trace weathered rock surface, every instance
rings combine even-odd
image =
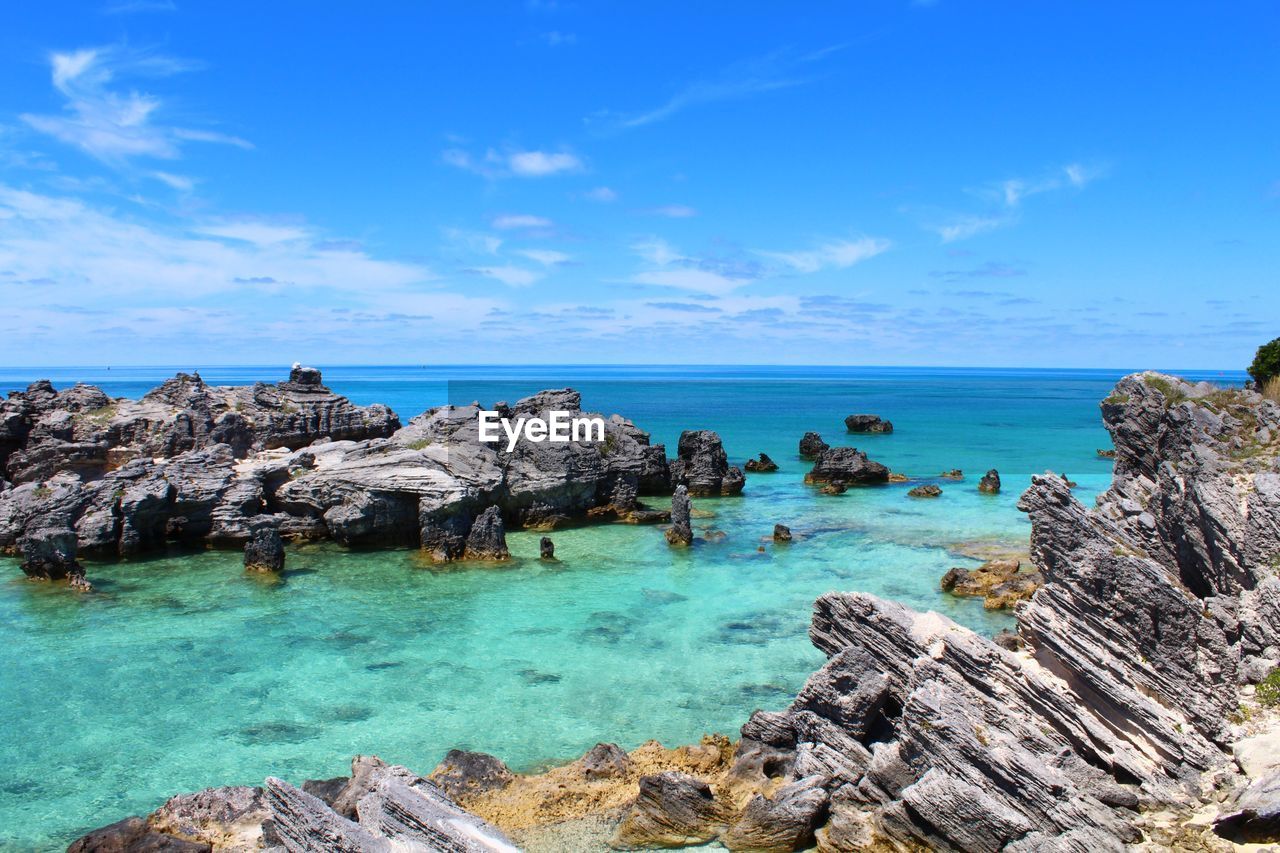
[[[815,459],[823,452],[830,447],[817,432],[806,432],[801,439],[799,443],[799,454],[802,458],[809,459]]]
[[[539,546],[540,558],[544,560],[555,560],[555,549],[553,540],[549,537],[541,537]]]
[[[505,538],[505,529],[500,509],[496,506],[489,506],[474,522],[468,535],[464,550],[464,559],[504,561],[510,557]]]
[[[952,568],[941,579],[941,589],[959,596],[983,597],[985,609],[1003,609],[1011,607],[1019,601],[1030,599],[1035,592],[1044,582],[1043,575],[1036,571],[1022,572],[1020,561],[1013,559],[993,559],[974,569]]]
[[[882,420],[879,415],[865,414],[852,414],[843,419],[848,433],[893,433],[893,425],[890,421]]]
[[[964,475],[962,469],[953,469],[939,473],[939,478],[956,481],[964,480]]]
[[[621,847],[675,847],[708,842],[717,836],[725,816],[724,808],[706,782],[684,773],[667,772],[644,777],[640,780],[638,797],[624,817],[616,832],[613,843]]]
[[[691,506],[687,488],[682,485],[677,487],[672,499],[671,520],[671,527],[666,530],[665,535],[668,543],[674,546],[689,546],[693,540],[693,534],[691,524]]]
[[[711,430],[683,431],[678,442],[677,457],[670,465],[672,487],[686,486],[691,496],[735,495],[741,493],[745,482],[742,471],[734,466],[730,466],[719,435]]]
[[[779,470],[779,466],[766,453],[760,452],[758,459],[750,459],[746,462],[744,467],[746,472],[775,472]]]
[[[209,853],[214,848],[208,843],[192,842],[154,830],[143,818],[134,816],[90,832],[68,846],[67,853]]]
[[[914,487],[907,492],[908,496],[914,498],[935,498],[941,496],[943,491],[940,487],[934,484],[926,484]]]
[[[515,776],[501,760],[489,754],[455,749],[449,751],[429,777],[432,782],[454,799],[505,787]]]
[[[978,486],[979,492],[986,494],[995,494],[999,492],[1001,488],[1001,482],[999,474],[996,469],[989,469],[980,480]]]
[[[479,441],[479,405],[439,407],[404,425],[385,406],[358,407],[322,386],[318,371],[298,367],[286,383],[215,389],[194,376],[179,375],[137,401],[110,398],[87,385],[59,392],[40,382],[0,403],[0,470],[7,487],[0,490],[0,552],[18,553],[30,542],[32,574],[52,578],[75,575],[76,560],[134,556],[175,543],[242,548],[259,528],[274,526],[285,540],[329,538],[348,546],[420,546],[438,561],[461,559],[478,519],[485,519],[475,545],[496,556],[495,522],[485,511],[495,506],[503,524],[545,529],[589,519],[658,524],[669,516],[639,504],[638,496],[671,494],[672,477],[663,447],[621,416],[606,417],[604,442],[519,442],[514,450]],[[677,467],[691,486],[721,495],[741,490],[742,473],[729,465],[714,433],[690,433]],[[512,417],[547,417],[552,409],[586,417],[576,391],[544,391],[505,409]]]
[[[868,459],[867,454],[850,447],[836,447],[824,450],[819,454],[812,469],[805,477],[805,482],[818,484],[825,483],[845,485],[881,484],[888,481],[890,471],[883,465]]]
[[[788,542],[792,541],[793,536],[792,532],[788,526],[779,523],[774,526],[772,537],[775,542]]]
[[[285,562],[284,544],[278,529],[274,527],[263,527],[255,531],[244,549],[244,564],[247,571],[254,572],[278,572],[283,570]]]

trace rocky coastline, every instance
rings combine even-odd
[[[533,776],[513,775],[493,757],[458,753],[428,777],[358,756],[350,777],[292,786],[272,778],[261,788],[215,789],[175,798],[148,818],[122,821],[72,845],[75,851],[165,849],[391,850],[415,845],[447,850],[550,849],[537,833],[589,821],[594,844],[626,848],[682,846],[716,841],[731,850],[1119,850],[1231,850],[1236,842],[1280,841],[1280,723],[1265,690],[1280,660],[1280,406],[1253,393],[1147,373],[1123,378],[1101,408],[1116,450],[1113,484],[1092,509],[1081,505],[1060,475],[1036,476],[1018,504],[1031,520],[1030,555],[1038,585],[1027,601],[1013,600],[1018,629],[997,643],[934,613],[920,613],[868,594],[831,592],[816,600],[809,639],[829,657],[786,709],[756,711],[735,741],[717,736],[671,751],[651,743],[629,753],[605,743],[570,765]],[[704,436],[691,437],[677,477],[635,428],[615,417],[608,423],[635,443],[622,470],[603,466],[590,496],[548,505],[509,503],[501,512],[531,526],[604,508],[617,519],[635,510],[635,494],[725,494],[741,487]],[[815,448],[817,481],[844,485],[883,482],[887,471],[858,454]],[[467,412],[449,408],[422,415],[414,436],[454,435]],[[394,433],[352,442],[375,459],[419,440]],[[303,478],[322,474],[323,443]],[[1018,572],[1017,565],[989,567],[993,581]],[[542,394],[517,406],[546,404]]]

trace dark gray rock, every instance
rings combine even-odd
[[[792,532],[788,526],[781,524],[775,524],[772,537],[775,542],[788,542],[792,541]]]
[[[480,514],[472,526],[467,538],[463,555],[465,559],[502,561],[510,558],[505,538],[505,528],[500,509],[496,506],[491,506]]]
[[[543,536],[540,540],[539,548],[540,552],[540,558],[544,560],[555,560],[555,551],[554,544],[551,538]]]
[[[830,447],[828,444],[822,440],[820,435],[815,432],[806,432],[799,442],[799,455],[805,459],[815,459]]]
[[[1280,772],[1272,772],[1249,785],[1237,798],[1230,809],[1215,820],[1214,825],[1215,834],[1239,844],[1275,842],[1280,839]]]
[[[708,842],[716,837],[726,815],[726,809],[716,799],[709,785],[700,779],[680,772],[665,772],[641,777],[637,798],[628,809],[618,827],[611,844],[623,847],[676,847]]]
[[[244,563],[246,571],[255,572],[278,572],[283,570],[285,562],[284,544],[278,529],[271,527],[262,527],[254,533],[252,538],[246,545],[244,551]]]
[[[616,778],[625,776],[631,764],[628,754],[617,745],[612,743],[599,743],[585,754],[579,761],[585,778],[593,780]]]
[[[67,849],[67,853],[211,853],[211,844],[187,841],[167,834],[154,831],[142,818],[134,816],[93,831],[71,843]]]
[[[672,498],[671,523],[665,534],[668,543],[675,546],[687,546],[692,544],[693,538],[691,523],[691,506],[687,488],[682,485],[677,487]]]
[[[506,787],[516,777],[500,759],[488,754],[454,749],[448,752],[429,777],[432,782],[454,799],[462,799],[476,794]]]
[[[750,459],[744,464],[745,471],[761,473],[768,472],[776,472],[780,467],[766,453],[760,452],[758,459]]]
[[[1001,488],[1001,481],[997,469],[989,469],[980,480],[978,486],[979,492],[986,494],[995,494],[999,492]]]
[[[74,576],[83,577],[84,571],[77,560],[77,541],[74,531],[65,527],[42,527],[25,533],[20,542],[22,557],[21,569],[29,577],[48,580],[59,580]]]
[[[864,414],[852,414],[843,419],[848,433],[882,433],[887,434],[893,432],[893,426],[890,421],[882,420],[878,415]]]
[[[849,447],[835,447],[822,451],[818,456],[812,469],[805,477],[806,482],[815,484],[830,483],[848,486],[853,485],[888,483],[889,471],[883,464],[869,460],[865,453]]]
[[[670,465],[672,487],[685,486],[691,496],[737,495],[742,491],[745,481],[741,470],[730,465],[718,434],[709,430],[683,431],[678,442],[677,457]]]

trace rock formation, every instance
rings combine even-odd
[[[539,548],[540,558],[544,560],[555,560],[555,550],[553,540],[549,537],[544,536],[540,538]]]
[[[999,492],[1001,488],[1001,481],[997,469],[989,469],[980,480],[978,486],[979,492],[986,494],[995,494]]]
[[[953,469],[939,473],[939,478],[957,481],[963,480],[964,477],[962,469]]]
[[[815,432],[806,432],[801,439],[799,443],[799,455],[805,459],[816,459],[820,454],[828,449],[829,445],[823,441],[820,435]]]
[[[262,527],[255,531],[244,549],[244,563],[246,571],[255,572],[279,572],[284,568],[285,560],[284,544],[277,527]]]
[[[691,496],[735,495],[741,493],[745,482],[742,470],[730,465],[718,434],[709,430],[683,431],[678,442],[677,457],[670,465],[671,487],[686,486]]]
[[[926,484],[914,487],[907,492],[908,496],[914,498],[935,498],[941,496],[943,491],[940,487],[934,484]]]
[[[464,559],[502,561],[510,558],[505,537],[505,529],[500,509],[496,506],[490,506],[476,518],[467,537],[463,555]]]
[[[692,543],[693,537],[691,522],[691,507],[687,487],[683,485],[677,487],[672,499],[671,518],[671,527],[666,530],[665,536],[668,543],[674,546],[687,546]]]
[[[776,472],[780,467],[766,453],[760,452],[758,459],[750,459],[746,462],[744,467],[746,472]]]
[[[775,542],[788,542],[792,541],[793,536],[789,527],[782,524],[775,524],[773,531],[772,537]]]
[[[672,479],[664,448],[633,424],[617,416],[606,417],[604,442],[521,442],[512,450],[479,441],[479,405],[435,407],[401,427],[394,413],[382,406],[358,407],[322,386],[319,371],[298,367],[284,383],[236,388],[212,388],[196,376],[178,375],[137,401],[110,398],[94,387],[79,385],[60,393],[42,381],[0,403],[0,463],[11,488],[0,489],[0,553],[30,552],[30,574],[52,578],[75,576],[79,557],[100,559],[143,554],[171,543],[243,548],[258,528],[275,527],[285,540],[329,538],[348,546],[420,546],[437,560],[461,559],[476,521],[495,505],[503,523],[545,529],[580,520],[616,519],[638,523],[665,522],[668,514],[643,507],[638,496],[671,494]],[[682,480],[719,495],[741,490],[742,473],[729,465],[715,433],[691,433],[678,464]],[[547,416],[552,409],[584,417],[577,391],[544,391],[507,408],[514,417]]]
[[[836,447],[823,450],[818,456],[812,469],[805,477],[805,482],[816,484],[826,483],[845,486],[886,483],[890,475],[888,469],[880,463],[869,460],[866,454],[851,447]]]
[[[959,596],[983,597],[985,608],[995,610],[1011,608],[1018,602],[1029,599],[1044,583],[1044,577],[1036,571],[1020,572],[1021,562],[1016,559],[992,559],[974,569],[952,568],[942,578],[940,584],[943,590]]]
[[[893,425],[890,421],[882,420],[879,416],[870,414],[852,414],[843,419],[848,433],[893,433]]]

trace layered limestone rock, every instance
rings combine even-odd
[[[194,376],[179,375],[138,401],[114,400],[86,385],[59,392],[42,382],[0,404],[0,450],[12,488],[0,489],[0,552],[30,551],[30,574],[53,578],[75,575],[77,557],[110,558],[155,551],[169,543],[243,547],[258,529],[275,528],[284,539],[330,538],[344,545],[419,546],[441,562],[463,558],[476,523],[484,519],[470,550],[479,559],[503,559],[503,525],[549,528],[587,520],[666,521],[669,514],[643,507],[638,496],[671,494],[672,476],[663,448],[635,425],[616,415],[604,419],[604,441],[518,442],[513,449],[480,441],[478,405],[433,408],[403,426],[385,406],[357,407],[323,387],[318,370],[296,368],[286,383],[215,389]],[[715,433],[690,433],[678,465],[682,480],[719,495],[741,490],[742,473],[729,465]],[[504,409],[510,417],[548,417],[553,410],[584,418],[578,393],[567,389],[541,392]]]
[[[735,466],[730,466],[718,434],[709,430],[683,431],[678,442],[677,457],[670,465],[671,483],[673,487],[685,486],[691,496],[735,495],[741,493],[745,482],[743,472]]]
[[[836,447],[824,449],[820,451],[811,470],[805,477],[805,482],[810,483],[843,486],[887,483],[889,478],[889,470],[883,465],[869,459],[865,453],[851,447]]]

